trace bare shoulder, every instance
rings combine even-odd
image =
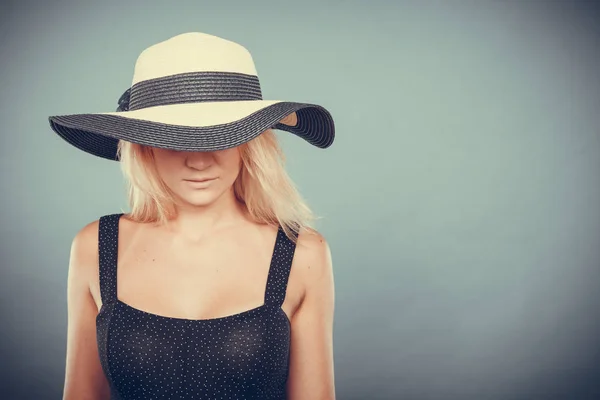
[[[92,278],[94,273],[97,272],[98,258],[98,241],[99,219],[86,224],[77,232],[72,241],[71,248],[71,268],[76,268],[77,276],[87,279]]]
[[[97,219],[84,225],[76,234],[72,241],[70,259],[70,279],[74,284],[87,285],[94,301],[99,308],[101,304],[99,284],[99,235],[100,219]],[[120,220],[120,225],[123,230],[130,230],[132,222],[126,213]]]
[[[82,286],[85,285],[88,289],[92,298],[99,309],[102,303],[100,299],[99,276],[99,237],[100,219],[96,219],[82,226],[73,238],[71,247],[69,269],[69,284]],[[130,228],[126,222],[121,224],[126,228]],[[127,219],[125,214],[121,220],[122,221]]]
[[[100,219],[97,219],[86,224],[78,231],[73,239],[71,252],[71,255],[77,257],[79,264],[87,266],[98,272],[98,266],[99,256],[98,252],[99,236],[99,227]],[[121,219],[121,228],[130,229],[131,221],[126,213]]]
[[[307,228],[301,230],[298,236],[294,258],[294,267],[297,268],[303,277],[306,284],[310,285],[325,278],[326,279],[332,276],[333,270],[330,246],[323,234],[314,229]]]
[[[93,241],[98,238],[99,219],[98,219],[84,225],[77,233],[74,239],[80,244],[86,245],[90,245],[89,241]]]

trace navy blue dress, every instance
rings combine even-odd
[[[139,310],[117,299],[117,250],[120,213],[102,216],[99,221],[99,278],[102,306],[96,318],[97,342],[101,365],[110,385],[111,400],[158,399],[273,399],[282,400],[286,398],[285,388],[288,376],[291,329],[290,321],[281,307],[285,298],[287,283],[296,244],[286,237],[280,225],[272,256],[263,305],[237,314],[216,318],[196,320],[163,316]]]

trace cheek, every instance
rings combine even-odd
[[[242,162],[241,157],[238,150],[236,148],[230,149],[222,153],[218,163],[224,168],[224,172],[227,176],[235,178],[239,172]]]
[[[176,156],[171,156],[167,154],[162,154],[155,158],[156,163],[155,164],[158,173],[163,180],[168,183],[174,180],[178,179],[178,174],[181,169],[180,165],[182,161]]]

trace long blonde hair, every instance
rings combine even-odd
[[[285,156],[272,129],[269,129],[250,141],[240,145],[241,167],[238,177],[234,183],[233,188],[236,199],[245,206],[251,218],[256,222],[282,226],[286,236],[296,243],[298,233],[303,229],[309,233],[314,233],[313,222],[322,218],[315,215],[300,195],[285,169]],[[139,222],[166,223],[168,218],[176,214],[174,195],[161,179],[156,168],[151,148],[147,146],[121,140],[118,144],[118,152],[121,168],[127,183],[129,204],[131,208],[130,219]]]

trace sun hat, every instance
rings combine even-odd
[[[117,111],[49,116],[51,129],[73,146],[98,157],[118,161],[117,146],[119,139],[149,146],[184,151],[215,151],[234,147],[251,140],[270,128],[286,131],[295,134],[318,148],[328,148],[333,142],[335,134],[334,122],[329,111],[317,104],[277,100],[263,100],[257,72],[250,52],[240,44],[207,33],[189,32],[175,36],[146,48],[137,58],[132,83],[119,99]]]

